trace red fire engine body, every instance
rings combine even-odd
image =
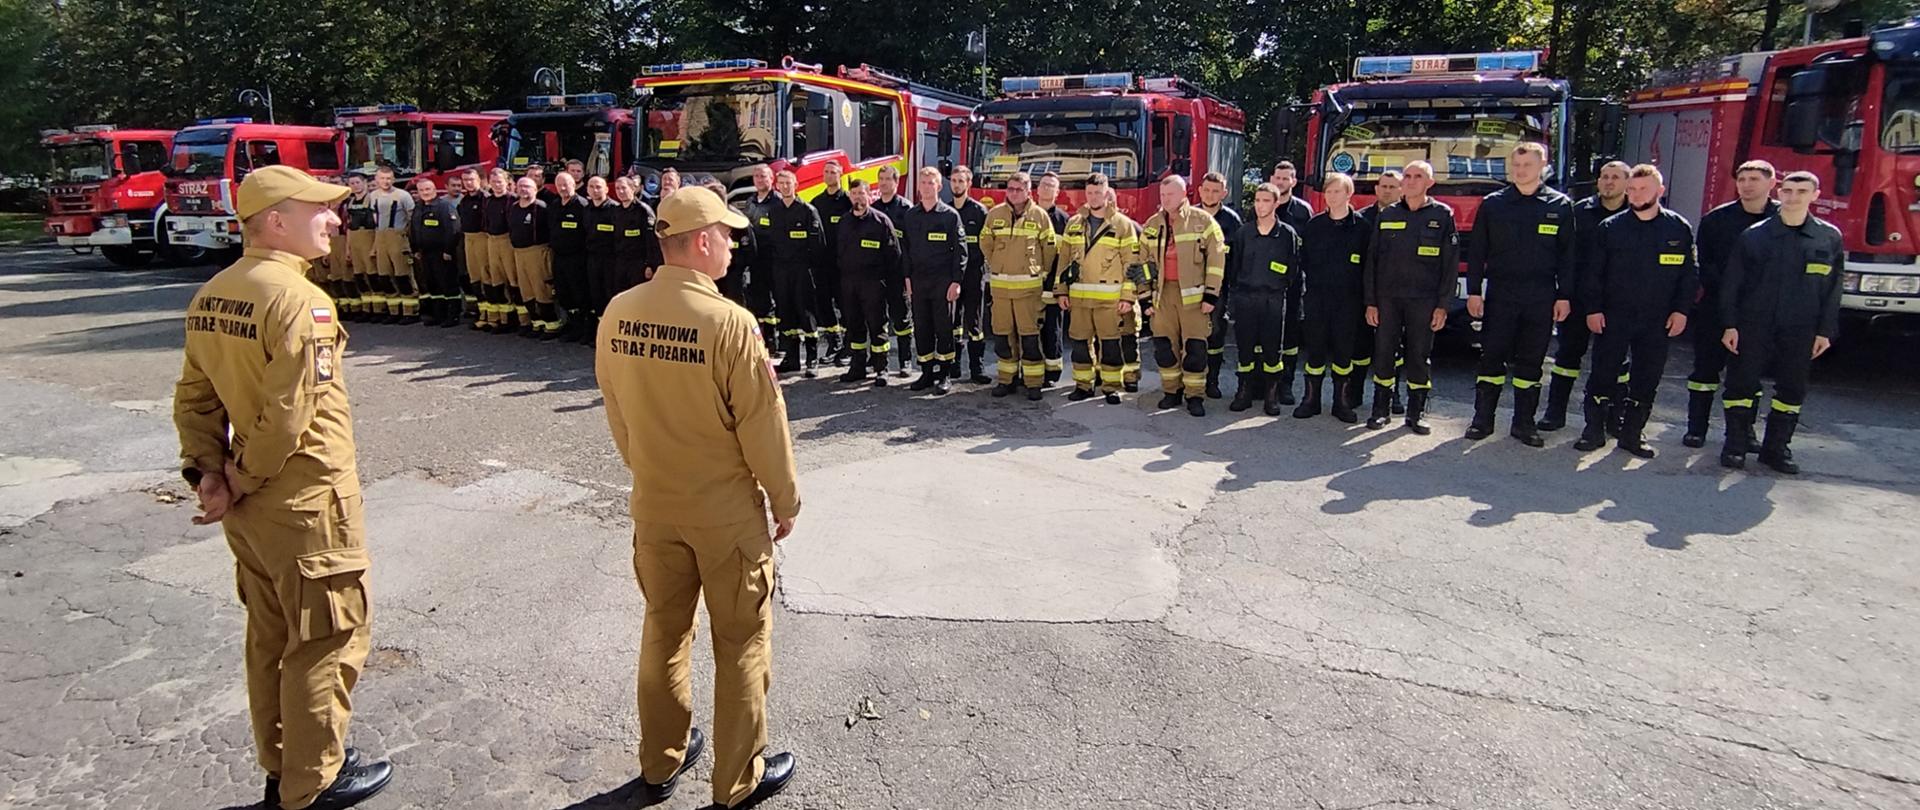
[[[69,130],[42,131],[41,145],[48,150],[52,167],[48,216],[43,229],[61,244],[75,249],[98,248],[104,257],[118,266],[142,266],[162,252],[160,237],[166,212],[164,173],[174,134],[171,130],[118,129],[110,125],[88,125]]]
[[[498,161],[498,146],[492,135],[494,127],[508,116],[505,112],[459,113],[421,112],[411,104],[386,104],[335,108],[335,127],[343,132],[344,167],[369,173],[384,165],[394,170],[397,181],[403,185],[417,179],[431,180],[444,190],[448,176],[470,169],[489,169]]]
[[[274,165],[289,165],[322,177],[337,176],[341,173],[340,132],[334,128],[253,123],[250,118],[205,119],[176,133],[167,172],[168,240],[171,245],[216,249],[239,248],[242,239],[233,197],[241,180],[253,169]]]

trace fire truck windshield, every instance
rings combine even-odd
[[[1920,68],[1907,68],[1889,73],[1882,102],[1881,147],[1889,151],[1902,152],[1920,152]]]
[[[169,174],[176,177],[195,178],[220,178],[225,176],[229,138],[229,131],[222,129],[203,133],[183,133],[177,137],[174,144]]]
[[[599,111],[589,111],[515,116],[503,125],[506,134],[501,150],[511,171],[519,172],[532,165],[543,166],[550,178],[569,158],[584,161],[587,174],[605,176],[612,175],[611,156],[612,126]]]
[[[101,181],[110,175],[112,162],[107,146],[97,141],[84,142],[57,146],[50,148],[52,164],[52,180],[57,183],[79,183]]]
[[[1488,107],[1477,102],[1461,108],[1382,109],[1377,111],[1357,109],[1332,132],[1322,165],[1326,171],[1350,174],[1366,193],[1382,171],[1403,169],[1407,163],[1424,159],[1434,166],[1435,193],[1482,193],[1497,189],[1507,182],[1506,159],[1514,146],[1526,140],[1552,144],[1550,108]]]
[[[383,125],[370,123],[352,125],[347,138],[347,163],[348,167],[369,169],[385,166],[391,167],[402,173],[416,173],[421,170],[420,157],[423,128],[414,124],[403,123]]]
[[[1141,175],[1141,126],[1139,117],[1098,118],[1050,116],[1005,119],[1005,142],[996,155],[985,160],[982,170],[984,186],[1002,187],[1015,171],[1025,171],[1036,177],[1049,171],[1058,173],[1063,188],[1083,188],[1090,174],[1097,172],[1107,175],[1117,187],[1138,187]]]
[[[767,160],[778,154],[780,107],[773,83],[757,81],[753,82],[718,82],[654,87],[642,110],[645,123],[642,151],[642,159],[665,159],[693,163],[747,163]]]

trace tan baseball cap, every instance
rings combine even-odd
[[[655,227],[658,236],[665,237],[691,232],[716,224],[724,224],[731,228],[742,229],[749,227],[748,219],[728,205],[714,192],[703,187],[691,186],[679,189],[662,201],[658,208]]]
[[[254,170],[245,177],[235,195],[236,215],[243,221],[279,203],[289,199],[306,202],[326,204],[336,202],[351,193],[348,187],[324,183],[305,171],[284,165],[275,165]]]

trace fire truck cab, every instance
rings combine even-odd
[[[1611,113],[1596,100],[1577,100],[1565,80],[1540,75],[1544,51],[1400,56],[1362,56],[1354,61],[1353,80],[1316,89],[1309,103],[1281,110],[1276,122],[1279,155],[1291,154],[1296,141],[1304,146],[1303,194],[1316,211],[1325,207],[1320,188],[1328,172],[1341,172],[1355,179],[1355,207],[1372,205],[1374,185],[1385,170],[1403,170],[1408,163],[1423,159],[1433,166],[1436,183],[1428,194],[1452,208],[1463,243],[1472,228],[1482,197],[1508,184],[1506,161],[1515,145],[1527,141],[1545,144],[1550,157],[1545,183],[1578,198],[1591,183],[1592,145],[1612,143],[1618,126],[1617,106]],[[1596,119],[1598,136],[1576,138],[1576,115]],[[1466,324],[1463,277],[1454,304],[1454,326]]]
[[[48,190],[49,212],[43,229],[61,244],[77,251],[96,248],[113,264],[124,267],[143,266],[163,251],[162,226],[166,214],[164,170],[175,134],[169,130],[121,129],[107,124],[41,132],[41,142],[51,159],[51,184]]]
[[[972,151],[978,184],[984,189],[1003,188],[1016,171],[1026,171],[1036,179],[1049,170],[1061,177],[1061,204],[1072,211],[1084,203],[1086,180],[1095,172],[1108,176],[1122,210],[1139,221],[1158,209],[1157,181],[1171,174],[1183,176],[1194,189],[1208,171],[1217,171],[1236,184],[1243,173],[1246,153],[1245,115],[1238,107],[1177,77],[1136,80],[1130,72],[1003,78],[1002,97],[978,106],[975,116],[982,121]]]
[[[1781,172],[1810,171],[1821,179],[1821,196],[1813,212],[1840,228],[1847,251],[1842,300],[1843,311],[1868,318],[1920,314],[1920,24],[1911,23],[1865,36],[1774,51],[1734,55],[1700,67],[1656,74],[1654,86],[1632,94],[1628,102],[1626,154],[1631,161],[1657,163],[1666,177],[1670,206],[1696,224],[1706,210],[1735,198],[1731,173],[1743,160],[1765,159]]]
[[[493,136],[498,148],[498,164],[516,176],[523,175],[530,166],[542,166],[549,181],[556,176],[568,160],[582,160],[588,176],[616,177],[629,173],[635,154],[633,110],[618,107],[614,93],[597,93],[529,96],[526,100],[527,111],[511,114],[493,126]]]
[[[398,182],[404,184],[418,178],[426,178],[445,188],[447,177],[467,169],[492,167],[498,160],[498,148],[492,136],[493,127],[509,115],[504,112],[460,113],[421,112],[412,104],[383,104],[334,108],[335,127],[344,133],[345,168],[369,173],[382,166],[393,169]]]
[[[951,159],[955,133],[967,132],[968,115],[979,100],[901,78],[868,65],[840,66],[835,75],[787,56],[776,69],[757,59],[735,59],[647,66],[633,84],[641,99],[636,118],[642,123],[637,173],[647,194],[657,193],[659,173],[670,166],[681,172],[686,183],[708,175],[726,184],[735,203],[751,195],[751,169],[760,163],[795,171],[799,198],[810,200],[824,189],[822,174],[827,163],[840,164],[846,177],[874,181],[881,166],[892,165],[902,174],[901,194],[912,198],[912,171]]]
[[[233,197],[240,181],[253,169],[285,164],[324,177],[341,174],[340,131],[330,127],[259,124],[246,117],[201,120],[175,134],[170,162],[167,168],[167,238],[170,245],[211,249],[240,248],[242,239]]]

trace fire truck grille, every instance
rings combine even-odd
[[[179,213],[198,214],[211,213],[213,209],[211,199],[204,197],[181,197],[179,207]]]
[[[90,203],[86,195],[56,195],[54,199],[55,214],[81,214],[90,212]]]

